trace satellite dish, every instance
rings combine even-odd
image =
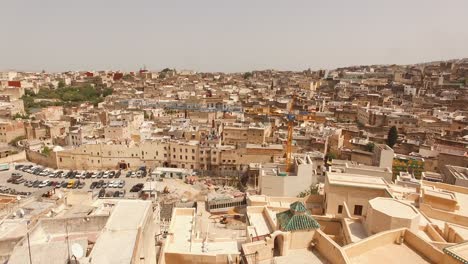
[[[75,256],[77,258],[82,258],[84,255],[84,251],[83,247],[79,244],[78,243],[74,243],[73,245],[72,243],[71,249],[73,256]]]

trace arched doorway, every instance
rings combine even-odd
[[[281,234],[277,235],[276,235],[274,239],[274,245],[273,256],[282,256],[283,250],[284,240],[284,236]]]

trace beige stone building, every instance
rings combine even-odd
[[[370,176],[355,174],[341,173],[327,172],[324,188],[325,197],[324,208],[326,214],[335,215],[339,215],[344,213],[344,203],[346,203],[350,211],[353,216],[362,216],[367,213],[368,201],[377,197],[392,197],[392,196],[389,190],[389,184],[382,178]]]
[[[265,139],[271,135],[271,126],[257,127],[242,125],[228,124],[223,126],[222,136],[224,144],[229,144],[231,145],[248,143],[255,144],[261,144],[267,141]]]
[[[0,143],[8,143],[14,139],[21,136],[25,136],[26,134],[24,126],[24,124],[22,121],[2,120],[4,121],[0,120]]]

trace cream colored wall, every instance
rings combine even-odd
[[[387,182],[391,183],[392,181],[392,176],[393,176],[392,172],[387,171],[373,170],[365,169],[361,169],[358,167],[356,168],[346,168],[346,173],[356,174],[365,175],[384,178]],[[392,166],[388,167],[391,168],[391,167]],[[393,155],[392,158],[393,160]]]
[[[430,224],[426,225],[426,226],[424,230],[429,235],[432,240],[439,242],[446,242],[442,235],[438,233],[436,229]]]
[[[315,244],[315,249],[324,257],[330,262],[336,264],[343,264],[350,263],[342,248],[335,242],[326,235],[326,234],[319,230],[317,230],[314,234],[313,240]]]
[[[379,247],[383,246],[387,244],[393,244],[401,236],[405,234],[405,229],[398,229],[396,230],[386,231],[367,238],[356,243],[348,245],[343,248],[348,258],[352,258],[360,255],[375,247]]]
[[[255,242],[247,243],[242,245],[242,249],[244,254],[248,255],[253,253],[258,252],[257,256],[257,260],[260,261],[270,259],[273,257],[272,254],[272,244],[265,243],[265,241],[257,241]]]
[[[307,231],[297,231],[291,232],[290,249],[305,249],[309,248],[310,244],[313,239],[315,232],[315,230],[311,230]]]
[[[463,215],[448,212],[433,208],[429,205],[425,204],[420,204],[420,211],[424,213],[428,217],[448,222],[468,227],[468,217]]]
[[[394,229],[403,228],[407,228],[413,231],[417,232],[419,228],[420,215],[410,219],[406,218],[391,217],[383,212],[376,210],[369,206],[365,220],[365,226],[368,233],[370,235],[380,232],[389,230]]]
[[[58,152],[58,167],[66,169],[116,169],[119,162],[123,161],[130,164],[131,168],[139,167],[143,165],[150,166],[161,166],[167,159],[163,154],[167,155],[167,143],[151,142],[145,142],[138,146],[117,145],[93,144],[82,145],[70,151],[64,151]]]
[[[328,182],[325,184],[326,204],[326,214],[331,214],[335,215],[338,214],[338,205],[343,205],[343,201],[347,203],[350,213],[353,214],[355,205],[362,205],[363,207],[362,215],[367,215],[368,201],[376,197],[389,197],[385,190],[361,188],[357,187],[339,186],[330,185]]]
[[[436,187],[440,189],[444,189],[450,191],[457,192],[465,194],[468,194],[468,188],[449,184],[439,183],[434,182],[426,181],[423,180],[422,182],[424,186],[432,186]]]
[[[404,241],[412,248],[420,253],[424,256],[429,259],[434,263],[442,263],[445,254],[436,247],[428,243],[420,237],[410,231],[406,231],[404,235]]]
[[[189,254],[177,253],[173,253],[167,252],[164,254],[165,262],[167,264],[179,264],[183,263],[202,264],[223,264],[228,263],[228,254],[206,255]],[[231,259],[235,262],[232,263],[239,263],[240,259],[239,255],[231,255]]]
[[[285,178],[287,177],[273,176],[262,176],[262,174],[259,178],[259,184],[261,192],[262,195],[273,196],[285,196]]]
[[[446,211],[454,211],[458,209],[456,201],[448,199],[430,195],[424,193],[421,202],[425,204],[427,204],[433,207],[433,208],[440,209]]]

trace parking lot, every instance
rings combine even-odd
[[[58,189],[88,191],[92,190],[98,192],[102,189],[105,188],[107,194],[118,191],[120,192],[120,197],[134,195],[134,192],[130,192],[133,186],[137,184],[142,184],[151,179],[148,172],[144,177],[144,172],[122,170],[118,176],[117,170],[101,171],[81,171],[59,170],[49,169],[32,164],[25,163],[11,164],[9,171],[0,171],[0,191],[8,188],[13,189],[22,194],[28,192],[32,193],[39,190],[44,187],[53,186]],[[34,172],[30,169],[25,171],[21,168],[15,169],[15,165],[23,165],[34,166],[31,168],[40,168]]]

